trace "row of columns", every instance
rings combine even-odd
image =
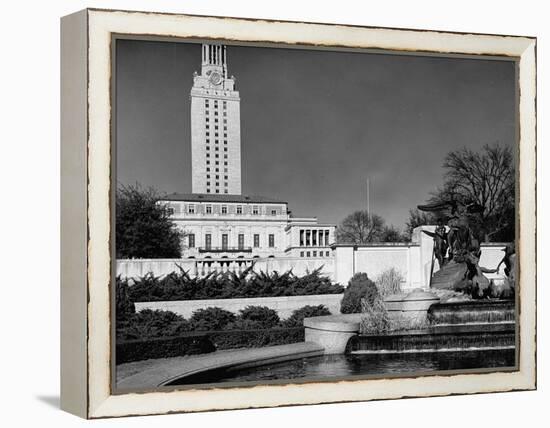
[[[300,235],[300,247],[309,247],[328,246],[330,237],[330,231],[327,229],[300,229],[299,233]]]
[[[200,277],[205,276],[213,272],[218,272],[223,273],[231,271],[238,274],[242,272],[252,265],[253,261],[248,259],[238,260],[226,260],[204,260],[196,261],[194,265],[194,272],[190,273]]]

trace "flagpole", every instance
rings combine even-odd
[[[367,217],[369,220],[370,222],[370,180],[367,176]]]

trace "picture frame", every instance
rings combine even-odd
[[[536,389],[536,39],[532,37],[461,33],[212,17],[158,13],[86,9],[61,19],[61,113],[61,405],[64,410],[85,418],[96,418],[311,404],[527,390]],[[519,286],[516,298],[517,312],[518,361],[517,370],[503,372],[436,375],[261,385],[217,388],[200,388],[126,392],[117,392],[113,385],[112,353],[113,345],[113,201],[112,178],[114,173],[112,143],[114,112],[112,107],[113,87],[113,37],[119,35],[140,39],[153,36],[157,40],[209,40],[248,45],[297,47],[327,50],[336,49],[405,55],[500,58],[516,61],[517,79],[518,157],[516,223],[519,264]]]

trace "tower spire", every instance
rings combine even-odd
[[[235,81],[234,77],[228,78],[227,67],[227,51],[224,45],[207,43],[202,45],[201,74],[194,74],[191,92],[191,126],[192,172],[192,193],[241,194],[240,120],[240,101],[239,92],[235,90]]]

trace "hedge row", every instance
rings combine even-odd
[[[205,334],[174,337],[158,338],[150,338],[145,340],[117,341],[116,346],[116,364],[120,364],[125,363],[150,359],[167,358],[188,355],[202,354],[216,351],[216,348]]]
[[[116,364],[119,364],[143,360],[209,353],[216,350],[259,347],[304,342],[304,327],[297,328],[286,328],[247,330],[228,330],[196,333],[195,332],[176,337],[158,338],[151,338],[144,340],[117,341],[116,348]]]
[[[127,287],[128,297],[131,302],[216,299],[259,297],[296,296],[322,294],[340,294],[345,290],[340,284],[333,284],[330,278],[321,274],[322,267],[303,276],[297,276],[293,274],[292,270],[282,273],[275,271],[270,273],[253,271],[253,265],[241,273],[229,272],[218,273],[213,272],[206,276],[201,278],[192,275],[178,266],[179,271],[171,273],[161,278],[150,273],[134,281],[134,285]],[[128,284],[128,280],[117,277],[117,283]]]

